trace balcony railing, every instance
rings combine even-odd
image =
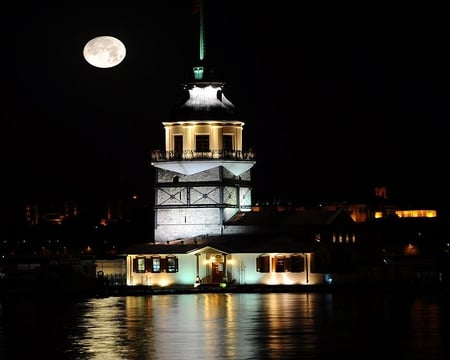
[[[244,161],[249,160],[255,160],[255,155],[254,150],[250,149],[246,151],[222,150],[213,150],[204,152],[200,151],[189,150],[179,151],[170,151],[152,150],[151,155],[152,161],[158,162],[159,161],[204,160],[240,160]]]

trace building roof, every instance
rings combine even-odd
[[[313,209],[297,211],[282,211],[268,210],[245,212],[241,212],[236,215],[227,222],[226,225],[241,225],[269,227],[275,226],[279,227],[296,225],[303,226],[312,226],[338,224],[343,224],[350,225],[354,223],[350,215],[341,209],[335,210]]]
[[[183,254],[196,253],[208,248],[212,248],[220,252],[227,253],[265,253],[269,252],[292,253],[298,253],[311,252],[316,249],[316,243],[302,241],[298,238],[290,236],[268,234],[241,234],[237,235],[228,235],[206,236],[202,237],[197,240],[193,238],[182,240],[173,244],[164,244],[142,243],[135,244],[126,249],[126,254]]]
[[[212,82],[200,81],[198,82],[192,82],[184,84],[183,92],[181,98],[176,104],[172,111],[171,120],[175,121],[188,120],[232,120],[236,118],[236,111],[234,106],[226,97],[223,91],[225,83],[221,82]]]
[[[282,253],[286,252],[291,253],[313,252],[316,248],[316,243],[312,241],[303,241],[299,238],[294,236],[289,236],[278,234],[242,234],[240,235],[231,235],[213,236],[208,238],[207,246],[213,247],[226,253],[259,253],[278,252]]]

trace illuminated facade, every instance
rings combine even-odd
[[[266,211],[241,213],[225,224],[224,235],[198,236],[160,243],[149,243],[135,244],[127,249],[127,285],[132,286],[142,285],[159,287],[174,286],[192,286],[197,278],[204,284],[221,284],[224,280],[225,284],[248,285],[313,285],[322,284],[327,281],[325,275],[333,273],[333,269],[354,266],[353,254],[357,253],[359,243],[352,218],[344,210],[330,211],[317,209],[298,212],[278,212]],[[333,280],[345,281],[342,275],[333,274]]]
[[[254,152],[250,149],[243,149],[243,133],[244,123],[237,118],[235,107],[224,94],[224,82],[218,81],[209,67],[204,66],[203,20],[201,16],[200,21],[200,66],[193,67],[192,80],[183,84],[182,95],[173,110],[170,121],[163,122],[165,133],[165,149],[153,151],[151,165],[155,168],[154,243],[160,243],[200,235],[223,234],[224,223],[239,212],[251,211],[252,200],[251,195],[251,176],[250,169],[255,165]]]
[[[127,256],[127,286],[148,286],[159,287],[182,286],[193,286],[197,284],[223,284],[223,286],[238,285],[314,285],[324,283],[323,272],[315,267],[316,262],[313,254],[311,245],[299,242],[287,237],[270,238],[269,242],[264,240],[262,236],[227,236],[219,238],[210,237],[207,243],[200,243],[194,240],[179,242],[173,245],[151,244],[138,244],[129,248]]]
[[[193,117],[199,117],[191,120],[178,116],[174,122],[164,122],[166,146],[164,151],[155,150],[152,154],[152,165],[156,168],[155,199],[155,227],[154,232],[155,242],[164,242],[176,239],[205,234],[220,234],[223,230],[223,223],[241,211],[251,211],[251,177],[250,170],[255,163],[253,151],[243,151],[242,142],[243,122],[229,119],[220,120],[220,111],[216,111],[215,106],[221,108],[223,102],[215,96],[206,98],[194,92],[189,91],[189,101],[195,103],[195,97],[199,96],[202,104],[209,99],[211,102],[206,111],[196,106],[182,105],[191,108]],[[220,93],[223,85],[201,84],[201,92]],[[206,120],[200,119],[206,114],[210,115]],[[228,103],[225,108],[231,109],[232,105]],[[199,87],[198,83],[191,86]]]

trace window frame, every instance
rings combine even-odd
[[[152,256],[150,259],[151,266],[150,268],[150,272],[155,273],[161,273],[162,271],[162,269],[161,256]]]

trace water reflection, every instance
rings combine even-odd
[[[0,359],[9,359],[39,357],[76,360],[95,359],[214,359],[317,359],[343,356],[348,359],[396,357],[400,359],[443,359],[448,355],[449,323],[447,298],[428,296],[394,296],[367,294],[295,294],[285,293],[263,294],[237,294],[215,293],[173,295],[114,297],[71,302],[25,300],[0,302]]]

